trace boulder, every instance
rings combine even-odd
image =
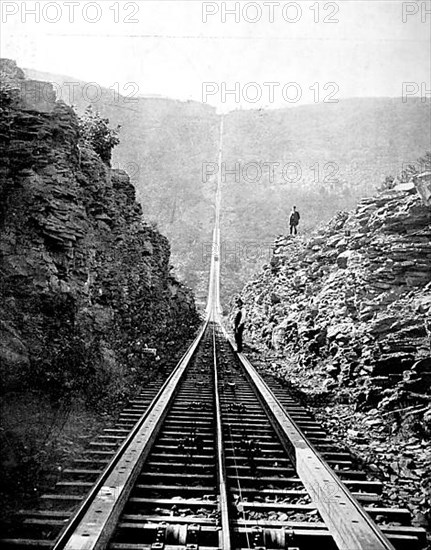
[[[423,202],[426,206],[431,207],[431,172],[428,171],[413,177],[413,183],[417,191]]]
[[[356,251],[352,250],[348,250],[344,252],[343,252],[337,256],[337,264],[339,268],[344,269],[351,267],[355,263],[357,263],[360,258],[360,256]]]
[[[279,324],[273,328],[272,332],[271,341],[273,349],[279,350],[285,345],[286,337],[287,332],[292,330],[296,325],[291,319],[286,318]]]
[[[353,337],[355,332],[355,327],[353,323],[339,323],[334,325],[330,325],[327,330],[327,338],[329,341],[334,340],[347,340]]]

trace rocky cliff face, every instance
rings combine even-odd
[[[343,388],[351,386],[357,402],[388,407],[403,400],[404,405],[428,402],[431,376],[431,209],[426,200],[426,189],[431,189],[429,175],[417,182],[419,193],[413,184],[401,186],[361,201],[354,212],[337,214],[329,224],[317,231],[308,239],[280,237],[276,240],[272,260],[255,279],[244,288],[242,295],[249,308],[249,338],[260,348],[273,350],[278,358],[273,365],[276,372],[302,377],[308,372],[317,373],[322,385],[317,391],[331,391],[343,396]]]
[[[146,218],[155,221],[172,244],[172,260],[177,271],[203,300],[207,290],[208,250],[211,246],[213,223],[214,180],[207,173],[219,169],[222,179],[222,300],[225,304],[264,263],[274,235],[285,229],[289,211],[294,203],[303,214],[302,229],[312,231],[319,223],[328,221],[338,210],[349,210],[355,206],[359,198],[371,194],[386,175],[398,173],[403,167],[400,161],[410,164],[430,146],[430,101],[425,98],[368,98],[340,99],[339,103],[322,103],[283,109],[255,110],[249,109],[230,112],[224,116],[223,164],[217,168],[220,117],[209,105],[191,101],[182,102],[164,98],[124,97],[111,89],[96,88],[74,78],[25,69],[29,78],[54,82],[59,95],[81,113],[91,104],[114,124],[121,124],[121,143],[114,151],[114,163],[129,170]],[[130,88],[124,90],[129,96]]]
[[[40,89],[35,82],[24,79],[24,73],[12,62],[3,60],[0,120],[0,136],[3,153],[0,163],[0,348],[1,376],[6,389],[31,386],[62,392],[74,390],[85,393],[89,399],[101,398],[111,388],[117,396],[148,366],[151,356],[145,352],[146,346],[158,348],[163,363],[163,351],[172,352],[192,334],[198,321],[192,294],[171,275],[169,242],[143,219],[141,207],[135,200],[135,191],[125,171],[110,169],[92,149],[79,146],[77,116],[64,102],[55,101],[54,91],[44,86],[44,96],[31,91]]]
[[[162,232],[168,237],[172,247],[172,262],[178,275],[193,288],[200,306],[205,307],[209,262],[203,253],[212,240],[214,186],[207,182],[203,183],[203,166],[217,160],[219,125],[219,117],[211,106],[192,101],[180,101],[167,98],[123,96],[110,89],[98,88],[99,96],[94,98],[94,89],[88,93],[86,83],[70,77],[24,69],[28,78],[54,83],[57,93],[67,104],[75,106],[78,113],[82,114],[89,105],[108,118],[113,126],[121,125],[120,136],[121,142],[113,153],[113,165],[127,170],[136,189],[138,201],[141,205],[146,220],[155,221]],[[39,84],[39,95],[45,95],[44,86]]]

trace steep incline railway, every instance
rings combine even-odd
[[[57,492],[42,499],[44,509],[24,513],[19,537],[3,540],[3,548],[62,548],[73,549],[108,548],[113,550],[198,549],[331,549],[417,549],[425,547],[424,531],[409,526],[408,510],[384,508],[379,505],[381,486],[355,467],[350,455],[340,451],[305,410],[273,379],[263,380],[244,357],[236,354],[219,324],[212,321],[206,324],[197,340],[148,407],[139,400],[121,416],[119,425],[100,437],[76,466],[65,473],[67,479],[57,484]],[[111,462],[112,446],[119,450]],[[378,519],[382,526],[379,530],[371,519]]]
[[[212,262],[206,319],[195,341],[166,380],[157,380],[123,412],[116,427],[104,431],[74,467],[67,470],[53,493],[41,498],[41,509],[23,512],[19,532],[6,534],[1,544],[4,549],[51,548],[55,550],[243,550],[247,549],[264,550],[419,550],[425,547],[425,532],[410,526],[409,510],[383,507],[380,503],[381,484],[366,478],[349,453],[340,450],[303,407],[272,377],[258,373],[243,354],[237,354],[220,321],[218,245],[220,241],[220,181],[217,192]]]

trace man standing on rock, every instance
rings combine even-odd
[[[293,235],[297,235],[297,227],[299,223],[300,218],[300,214],[299,213],[296,209],[296,205],[295,207],[294,205],[291,213],[289,222],[290,224],[290,235],[295,234]]]
[[[236,309],[234,321],[234,330],[235,340],[237,348],[237,353],[242,353],[243,347],[243,333],[245,325],[246,313],[243,303],[242,299],[238,298],[236,301]]]

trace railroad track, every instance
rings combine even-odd
[[[64,472],[53,493],[42,498],[40,510],[22,511],[20,529],[3,537],[1,549],[105,550],[280,550],[422,550],[426,544],[425,531],[410,526],[409,510],[383,507],[380,501],[381,483],[367,479],[350,454],[340,450],[303,407],[271,376],[260,376],[244,355],[235,353],[231,342],[220,323],[220,227],[221,175],[219,170],[215,206],[215,217],[206,320],[195,340],[165,381],[157,380],[124,410],[116,427],[105,430],[75,465]],[[220,128],[219,167],[222,161],[223,116]]]
[[[367,479],[348,453],[342,452],[307,412],[270,376],[262,378],[243,355],[236,354],[219,323],[207,320],[195,341],[164,383],[156,381],[124,410],[116,427],[106,430],[89,448],[81,460],[66,471],[53,493],[41,498],[41,509],[23,512],[19,531],[3,539],[1,547],[7,549],[26,548],[140,550],[280,549],[323,550],[369,550],[380,549],[417,550],[425,547],[425,531],[410,526],[409,510],[385,508],[379,503],[382,484]]]

